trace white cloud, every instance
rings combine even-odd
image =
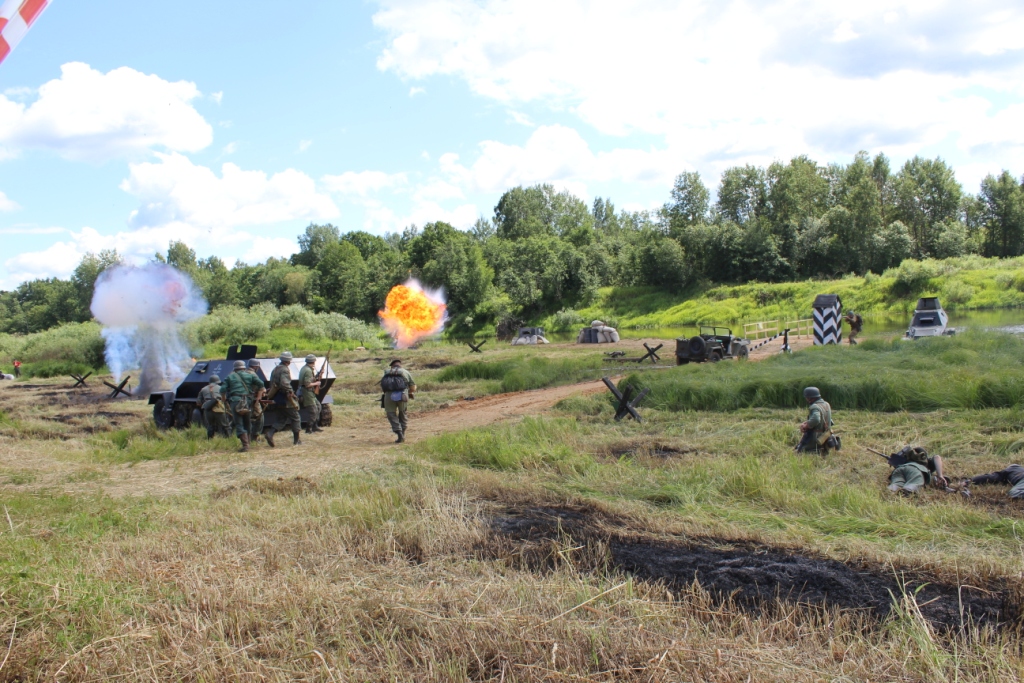
[[[312,140],[300,140],[298,147],[298,153],[303,153],[309,149],[313,142]]]
[[[224,93],[223,91],[219,91],[211,94],[210,99],[214,102],[219,105],[222,103]]]
[[[231,155],[237,152],[240,144],[236,141],[232,141],[224,146],[222,150],[222,155]]]
[[[251,246],[242,256],[242,260],[248,263],[262,262],[271,257],[279,258],[286,258],[298,252],[299,248],[296,239],[264,237],[257,237],[251,241]]]
[[[371,193],[404,185],[407,181],[407,175],[403,173],[389,174],[378,171],[368,171],[358,172],[348,171],[338,175],[327,175],[322,178],[322,182],[330,191],[345,195],[351,195],[366,196]]]
[[[7,197],[7,196],[4,192],[0,191],[0,212],[10,212],[15,211],[21,208],[17,203]]]
[[[37,100],[28,105],[0,96],[0,154],[11,156],[27,148],[49,149],[68,159],[100,161],[120,156],[134,156],[155,148],[177,151],[199,151],[212,143],[212,128],[190,103],[201,95],[195,84],[183,81],[173,83],[123,66],[104,74],[81,63],[69,63],[61,66],[62,76],[39,87]]]
[[[839,24],[834,31],[832,35],[833,42],[841,43],[857,39],[859,35],[853,28],[851,22],[847,20]]]
[[[418,95],[426,93],[426,89],[422,87],[415,86],[410,88],[409,93],[409,97],[414,97]]]
[[[513,186],[549,183],[587,198],[589,182],[619,181],[631,183],[650,183],[669,186],[675,174],[686,165],[682,159],[665,150],[616,149],[611,151],[594,153],[580,134],[574,129],[559,125],[538,127],[523,146],[511,145],[495,141],[485,141],[479,145],[480,155],[468,166],[462,165],[457,154],[449,153],[439,159],[440,172],[453,183],[473,192],[499,193]]]
[[[141,206],[130,218],[130,225],[137,228],[159,226],[180,223],[200,228],[213,229],[263,225],[293,220],[322,220],[336,217],[340,213],[330,197],[319,192],[312,178],[292,168],[269,176],[261,171],[245,171],[231,163],[223,164],[220,178],[211,169],[196,165],[181,154],[157,154],[159,161],[131,164],[129,177],[121,183],[121,189],[140,198]]]
[[[913,0],[863,0],[856,4],[782,0],[765,4],[741,0],[699,0],[634,2],[511,0],[380,0],[374,23],[388,35],[377,67],[414,82],[437,76],[460,78],[477,94],[507,106],[514,121],[521,104],[572,113],[604,134],[623,136],[637,133],[659,136],[676,159],[708,171],[739,163],[761,163],[806,153],[824,161],[847,159],[858,150],[884,151],[896,157],[948,145],[979,130],[998,137],[986,151],[964,149],[964,164],[980,153],[995,163],[1024,149],[1024,128],[993,123],[993,102],[1024,102],[1024,5],[1010,0],[981,0],[970,4]],[[546,160],[499,163],[491,172],[498,178],[508,166],[536,178],[553,156]],[[991,98],[966,93],[974,85],[995,93]],[[496,148],[485,152],[487,158],[516,153]],[[992,156],[997,145],[1015,150],[999,157]],[[566,149],[561,151],[577,158],[582,152]]]

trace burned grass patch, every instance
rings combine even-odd
[[[636,440],[632,441],[613,443],[606,447],[605,454],[613,459],[628,458],[652,458],[665,460],[679,457],[691,453],[695,453],[698,449],[690,446],[673,444],[659,441],[641,441]]]
[[[536,571],[546,571],[570,562],[578,571],[620,571],[681,593],[697,584],[721,604],[729,603],[754,613],[771,612],[782,604],[861,611],[880,621],[892,613],[894,602],[906,595],[913,595],[924,618],[934,627],[944,632],[967,631],[973,626],[1001,628],[1019,627],[1021,618],[1019,590],[1002,579],[988,581],[972,578],[969,585],[946,582],[915,568],[892,567],[866,561],[843,562],[800,549],[711,537],[657,536],[629,528],[624,520],[585,506],[507,506],[490,514],[492,536],[484,554]]]

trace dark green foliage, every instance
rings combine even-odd
[[[72,374],[83,375],[96,369],[95,366],[88,365],[73,361],[55,360],[23,364],[22,369],[23,375],[30,378],[39,378],[68,377]]]
[[[736,362],[682,367],[672,371],[632,375],[622,383],[652,389],[645,406],[674,411],[697,410],[729,411],[744,408],[806,408],[802,393],[805,386],[816,386],[835,409],[856,409],[880,411],[927,411],[941,409],[1009,408],[1024,405],[1024,370],[1018,361],[1024,353],[1024,340],[1008,334],[978,332],[950,337],[923,339],[912,342],[869,340],[855,347],[818,347],[792,355],[781,355],[759,362]]]
[[[549,386],[574,383],[583,379],[600,377],[602,360],[597,354],[574,358],[552,359],[541,357],[499,362],[489,362],[473,361],[445,368],[438,376],[437,381],[442,382],[477,380],[501,380],[501,391],[510,392],[521,391]]]

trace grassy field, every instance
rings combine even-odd
[[[448,432],[429,432],[430,426],[474,405],[463,398],[599,376],[600,355],[569,345],[491,349],[477,360],[447,344],[402,353],[419,385],[410,444],[391,447],[376,400],[376,380],[389,357],[351,350],[337,354],[334,426],[301,446],[239,456],[231,439],[206,440],[198,431],[163,433],[151,428],[145,404],[76,399],[55,380],[0,386],[0,681],[176,680],[445,681],[1018,681],[1024,673],[1020,621],[1024,504],[1006,498],[1005,487],[977,487],[970,499],[931,488],[908,500],[885,490],[888,465],[863,447],[889,450],[911,442],[943,455],[954,479],[1002,467],[1020,451],[1024,412],[1018,402],[972,404],[959,399],[908,408],[863,402],[858,377],[896,377],[968,397],[970,374],[1014,381],[1022,351],[1014,337],[981,335],[902,346],[869,339],[858,348],[809,351],[774,360],[645,370],[624,380],[652,387],[641,424],[615,421],[607,393],[573,395],[537,415]],[[827,458],[795,455],[801,382],[829,370],[845,451]],[[705,407],[695,401],[720,384],[724,389]]]
[[[840,279],[768,284],[764,283],[696,287],[677,295],[651,288],[603,288],[593,305],[578,311],[579,320],[588,323],[595,318],[623,328],[645,327],[664,328],[705,323],[731,323],[781,319],[794,320],[810,317],[812,303],[816,295],[824,293],[840,294],[846,308],[868,315],[905,315],[912,311],[919,296],[939,296],[944,306],[950,310],[1024,307],[1024,259],[987,259],[979,257],[963,257],[943,260],[909,261],[880,275],[848,276]],[[541,322],[553,329],[557,326],[554,315]]]

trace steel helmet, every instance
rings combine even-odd
[[[251,368],[259,368],[260,366],[260,361],[257,359],[253,358],[248,361],[248,367]]]
[[[220,383],[221,379],[218,375],[214,374],[209,377],[209,383],[213,384],[216,383]]]
[[[233,366],[234,370],[238,370],[243,369],[246,367],[245,361],[241,360],[238,360],[234,361]]]
[[[310,354],[305,357],[305,362],[308,363],[315,363],[317,357],[313,354]]]
[[[287,351],[283,351],[280,356],[280,361],[283,363],[289,363],[293,358],[292,352]]]
[[[821,398],[821,393],[817,387],[806,387],[803,392],[805,399],[817,399]]]

